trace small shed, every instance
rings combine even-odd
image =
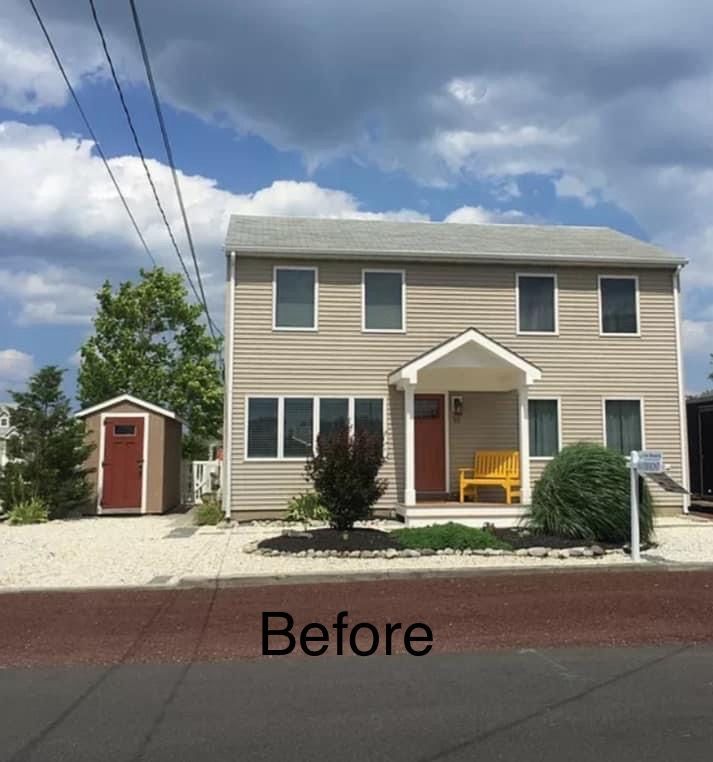
[[[99,514],[160,514],[177,507],[181,499],[182,440],[182,422],[175,413],[127,394],[125,394],[80,411],[75,416],[85,421],[87,439],[94,446],[87,460],[93,491],[93,497],[89,512]]]
[[[691,491],[693,496],[713,501],[713,392],[709,392],[687,399],[687,416]]]

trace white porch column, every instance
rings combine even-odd
[[[406,382],[403,386],[404,396],[404,431],[405,435],[404,448],[405,475],[404,488],[404,503],[408,506],[416,506],[415,477],[415,402],[414,385]]]
[[[530,453],[529,440],[529,419],[528,396],[528,385],[522,384],[518,389],[519,425],[520,476],[521,482],[521,504],[525,505],[529,505],[531,501]]]

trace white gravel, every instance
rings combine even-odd
[[[244,546],[281,532],[280,527],[242,526],[225,529],[213,527],[193,528],[190,515],[85,518],[16,528],[0,523],[0,589],[62,588],[137,585],[172,585],[191,577],[217,578],[303,574],[440,570],[472,568],[523,567],[574,567],[630,564],[628,557],[613,555],[598,559],[535,559],[526,557],[434,556],[425,558],[365,559],[270,557],[241,552]],[[661,521],[657,526],[657,539],[660,545],[644,553],[645,563],[675,562],[713,563],[713,520],[681,518]]]

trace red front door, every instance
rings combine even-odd
[[[101,465],[103,473],[101,507],[107,509],[140,509],[142,505],[142,491],[144,418],[138,417],[107,417],[104,422],[104,457]]]
[[[445,436],[444,395],[415,395],[415,484],[417,492],[430,492],[441,493],[445,492]]]

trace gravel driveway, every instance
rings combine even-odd
[[[580,567],[593,562],[581,559],[540,559],[513,557],[461,556],[437,556],[425,558],[365,559],[268,557],[242,552],[243,547],[282,531],[277,526],[239,526],[227,529],[193,526],[191,514],[159,516],[87,518],[20,527],[0,525],[0,590],[16,589],[142,585],[171,586],[187,578],[225,578],[239,576],[271,576],[275,575],[512,567]],[[656,532],[659,546],[643,554],[646,562],[713,563],[713,520],[680,517],[659,521]],[[630,563],[628,558],[614,555],[594,562],[595,566]]]

